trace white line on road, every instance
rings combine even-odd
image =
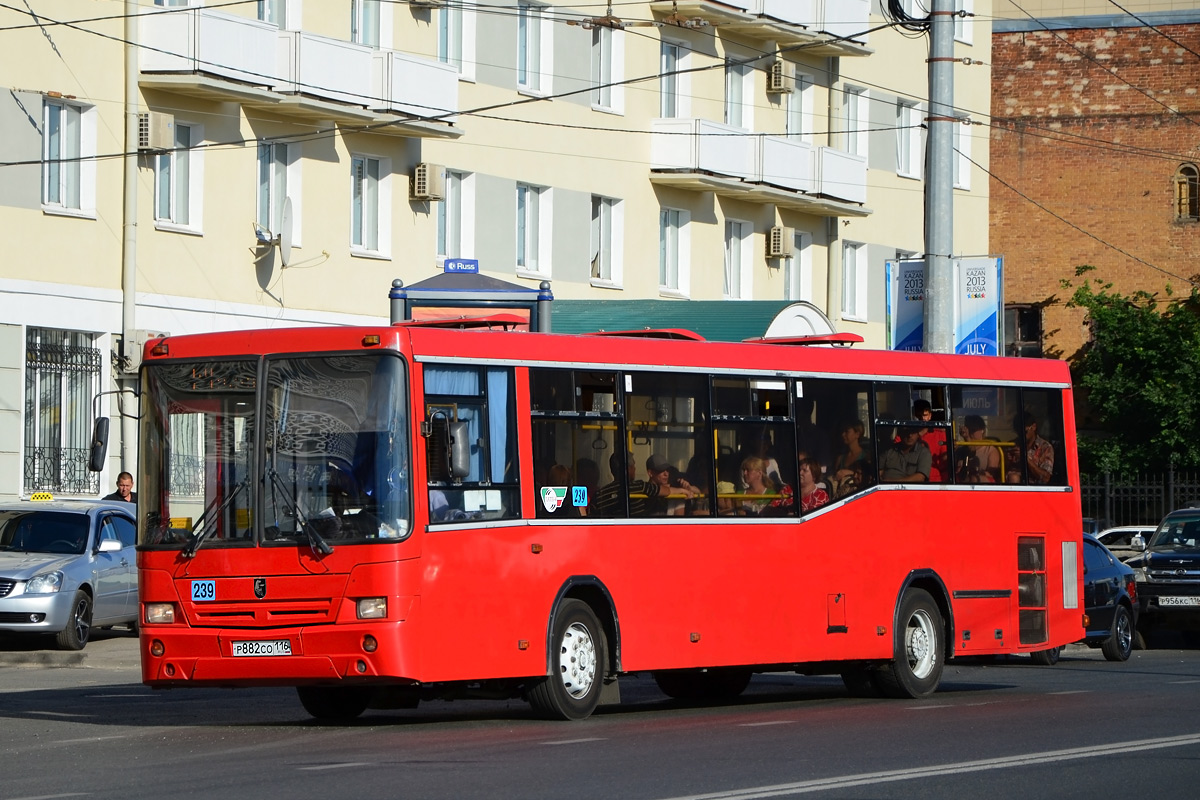
[[[703,794],[674,797],[665,800],[754,800],[907,780],[1051,763],[1088,758],[1109,756],[1118,749],[1123,753],[1195,745],[1200,745],[1200,733],[1148,740],[1135,743],[1123,742],[964,762],[845,776]]]
[[[567,740],[553,741],[542,742],[543,745],[557,746],[598,741],[603,741],[604,737],[593,737],[589,738],[583,738]]]
[[[317,771],[367,766],[367,762],[347,762],[343,763],[310,766],[298,767],[303,771]]]
[[[92,715],[78,714],[71,713],[37,710],[32,710],[26,713],[47,716],[69,718],[87,718]]]
[[[1200,683],[1200,679],[1193,679],[1191,680],[1187,680],[1171,681],[1167,684],[1176,685],[1193,684]]]
[[[59,798],[77,797],[86,796],[86,793],[64,793],[60,794],[35,796],[30,796],[19,798],[12,798],[9,800],[56,800]]]
[[[1091,690],[1068,690],[1064,691],[1054,692],[1048,693],[1051,695],[1069,695],[1076,694],[1087,693]]]
[[[779,720],[775,721],[771,721],[750,723],[744,723],[740,725],[743,727],[757,727],[779,725],[794,724],[797,720]]]

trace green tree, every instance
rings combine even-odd
[[[1073,362],[1074,378],[1103,432],[1101,436],[1080,435],[1080,451],[1083,470],[1120,472],[1200,467],[1200,290],[1193,287],[1189,296],[1174,296],[1169,286],[1164,299],[1143,290],[1127,295],[1112,291],[1112,285],[1086,275],[1093,267],[1078,267],[1075,276],[1085,279],[1077,286],[1064,280],[1064,289],[1073,290],[1068,306],[1086,310],[1093,337]]]

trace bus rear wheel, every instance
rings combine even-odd
[[[309,714],[318,720],[332,722],[348,722],[358,717],[366,710],[372,698],[373,690],[366,687],[324,686],[299,686],[297,690],[301,704]]]
[[[606,647],[603,630],[596,616],[587,604],[570,598],[560,605],[554,619],[551,641],[551,673],[537,682],[528,692],[528,700],[537,714],[547,719],[578,720],[588,718],[598,705],[605,671]]]
[[[902,698],[922,698],[931,695],[938,687],[943,670],[945,657],[944,628],[942,617],[937,605],[929,593],[921,589],[911,589],[903,595],[898,616],[898,626],[895,632],[893,661],[878,670],[876,677],[880,688],[887,696]]]
[[[671,698],[690,701],[717,700],[727,700],[739,697],[747,687],[752,675],[751,670],[737,667],[726,667],[722,668],[654,671],[653,678],[662,692]]]

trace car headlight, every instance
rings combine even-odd
[[[1149,577],[1147,569],[1141,566],[1133,568],[1134,578],[1136,582],[1144,583],[1149,581]]]
[[[64,576],[61,571],[54,571],[34,576],[26,583],[25,594],[46,594],[59,592],[63,584]]]

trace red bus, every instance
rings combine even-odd
[[[289,685],[317,718],[350,719],[370,708],[405,708],[432,697],[525,697],[541,716],[577,720],[618,699],[621,675],[650,672],[666,694],[682,698],[735,696],[757,671],[841,675],[851,693],[923,698],[937,689],[947,658],[988,654],[1050,654],[1084,636],[1080,562],[1082,530],[1071,391],[1067,367],[1059,361],[875,351],[783,341],[716,343],[679,331],[568,335],[509,330],[495,320],[219,333],[165,338],[148,342],[142,374],[138,553],[143,681],[153,687]]]

